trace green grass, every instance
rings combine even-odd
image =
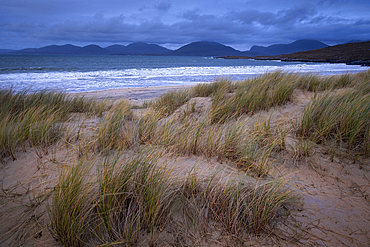
[[[346,92],[330,93],[326,93],[322,96],[318,97],[306,108],[298,134],[309,138],[317,142],[324,142],[332,140],[339,145],[341,143],[346,143],[348,151],[367,156],[370,150],[370,95],[355,91],[344,91]]]
[[[239,236],[247,232],[251,233],[260,234],[273,221],[276,216],[276,212],[284,205],[288,204],[294,200],[293,191],[285,188],[286,180],[279,179],[252,187],[241,182],[232,179],[224,182],[216,180],[213,176],[207,181],[202,181],[193,169],[184,181],[182,185],[182,198],[185,211],[185,215],[194,225],[203,226],[206,230],[211,225],[218,223],[219,230],[235,237]]]
[[[152,152],[146,152],[142,154],[134,156],[120,163],[106,159],[103,165],[99,178],[99,199],[97,203],[97,222],[93,223],[100,227],[99,232],[106,232],[110,240],[115,241],[125,239],[126,245],[132,245],[136,242],[138,237],[142,230],[148,230],[152,236],[157,228],[163,228],[169,216],[168,209],[172,204],[174,199],[171,195],[177,191],[171,189],[168,172],[164,171],[162,167],[157,166],[158,156]]]
[[[221,88],[226,88],[230,93],[236,87],[235,82],[231,81],[231,79],[229,78],[219,78],[214,81],[215,82],[209,83],[202,83],[198,84],[192,88],[192,90],[194,97],[210,97],[214,96],[214,94],[220,90],[224,90]]]
[[[88,173],[90,168],[83,159],[76,164],[70,167],[65,167],[60,176],[59,181],[55,188],[52,204],[49,206],[50,211],[51,227],[54,233],[64,246],[83,246],[83,241],[87,234],[88,224],[90,220],[92,209],[91,207],[93,200],[91,193],[94,185],[89,179]]]
[[[123,131],[123,127],[127,121],[132,118],[132,114],[130,106],[128,101],[122,101],[110,110],[104,117],[99,127],[98,140],[98,150],[102,151],[109,150],[114,148],[119,149],[124,149],[125,147],[130,145],[129,140],[126,139]]]
[[[146,231],[150,232],[150,239],[158,228],[163,229],[169,216],[169,209],[173,204],[175,190],[171,185],[168,171],[157,165],[158,155],[152,152],[145,152],[120,161],[116,158],[106,158],[99,164],[95,164],[98,168],[98,176],[92,176],[93,165],[83,159],[70,167],[65,167],[56,187],[50,211],[52,229],[65,246],[81,246],[90,241],[105,243],[119,243],[130,246],[137,244],[139,235]]]
[[[133,117],[130,104],[122,102],[107,113],[99,127],[98,140],[98,151],[106,150],[120,150],[137,147],[141,145],[154,145],[163,147],[169,152],[173,152],[184,155],[203,155],[209,158],[214,156],[220,161],[228,160],[244,170],[253,170],[259,177],[268,174],[271,164],[270,156],[275,153],[286,149],[285,142],[287,131],[283,126],[271,128],[269,120],[264,120],[257,123],[254,129],[247,129],[242,119],[262,110],[268,110],[272,107],[281,106],[292,100],[293,90],[303,88],[318,92],[325,89],[331,90],[352,87],[358,92],[365,93],[369,78],[369,73],[349,74],[338,76],[320,77],[313,75],[300,75],[278,71],[239,82],[232,82],[226,78],[217,80],[213,83],[201,84],[191,89],[170,92],[151,102],[150,113],[140,117]],[[324,115],[322,121],[318,115],[318,110],[311,114],[308,109],[303,117],[299,144],[300,148],[295,148],[296,157],[307,156],[312,143],[301,138],[309,136],[312,141],[314,136],[326,139],[334,132],[328,128],[336,128],[337,124],[329,121],[331,119],[342,122],[340,116],[332,115]],[[360,122],[354,127],[362,130],[338,130],[337,135],[341,142],[349,142],[349,149],[359,149],[359,136],[366,135],[365,123]],[[212,106],[210,112],[201,118],[193,118],[191,114],[195,114],[195,103],[189,105],[189,99],[198,96],[212,96]],[[321,107],[331,114],[348,111],[348,105],[339,106],[332,101]],[[184,104],[188,104],[184,115],[180,118],[173,118],[163,119]],[[319,128],[328,130],[313,131],[312,123],[317,124],[328,124]],[[365,104],[366,96],[360,96],[363,98],[356,104]],[[366,110],[362,110],[364,116],[359,119],[366,119]],[[367,137],[364,136],[363,145],[367,145]],[[366,153],[366,148],[359,153]],[[347,127],[351,124],[347,123]]]
[[[368,83],[365,82],[370,80],[370,70],[365,72],[361,72],[353,74],[346,74],[330,76],[319,76],[311,74],[305,75],[300,76],[298,84],[299,88],[310,91],[317,92],[324,91],[328,91],[336,89],[347,88],[355,88],[363,86],[367,87]]]
[[[61,93],[52,91],[43,90],[36,92],[31,92],[27,90],[16,92],[11,89],[2,89],[0,92],[0,105],[1,103],[0,114],[1,116],[6,115],[16,116],[28,109],[33,107],[38,108],[44,107],[45,110],[50,109],[57,109],[62,110],[64,114],[75,112],[85,113],[89,113],[97,115],[100,115],[103,110],[104,112],[105,104],[103,103],[99,103],[92,99],[86,99],[83,97],[74,97],[69,95],[65,93]]]
[[[293,100],[293,92],[297,89],[315,92],[315,98],[307,107],[298,126],[297,135],[292,152],[295,160],[312,155],[317,145],[327,146],[334,152],[344,146],[350,155],[367,156],[370,152],[370,70],[363,73],[324,77],[313,75],[301,75],[277,71],[239,82],[233,82],[227,78],[221,78],[212,83],[200,84],[191,89],[170,92],[145,105],[147,113],[142,116],[135,116],[128,101],[117,102],[91,129],[83,129],[83,121],[65,126],[71,113],[83,113],[100,116],[107,105],[82,98],[73,98],[64,94],[44,91],[32,94],[26,91],[17,93],[11,90],[1,90],[0,153],[2,161],[8,157],[16,159],[18,152],[29,147],[41,148],[46,155],[49,146],[64,136],[67,149],[73,145],[79,154],[73,163],[66,161],[48,207],[51,221],[50,226],[57,239],[65,246],[104,246],[117,245],[134,246],[146,243],[151,246],[163,244],[157,241],[164,233],[169,242],[179,242],[179,231],[185,232],[180,236],[191,238],[216,235],[227,235],[240,240],[252,234],[268,233],[278,215],[294,198],[285,178],[272,179],[270,172],[275,156],[287,154],[286,139],[291,126],[271,122],[273,118],[257,118],[254,125],[247,123],[253,114],[286,104]],[[215,174],[205,176],[193,170],[184,178],[173,177],[163,161],[168,157],[162,153],[188,156],[197,155],[221,163],[225,162],[259,180],[253,185],[240,181],[235,177],[220,178]],[[196,103],[188,100],[195,97],[212,97],[212,105],[209,112],[198,112]],[[171,116],[177,109],[186,104],[182,117]]]
[[[243,81],[236,85],[236,91],[232,94],[228,94],[228,85],[216,92],[214,97],[211,112],[212,118],[212,122],[216,123],[219,122],[223,123],[230,119],[237,118],[244,114],[253,114],[261,110],[267,110],[273,107],[282,105],[290,101],[294,90],[297,86],[298,76],[297,74],[289,74],[278,71],[277,72],[265,74],[250,80]]]
[[[311,151],[314,142],[321,144],[329,148],[332,161],[336,152],[342,156],[343,152],[355,157],[360,156],[368,156],[370,149],[370,127],[369,123],[370,115],[370,70],[367,71],[354,74],[346,74],[338,76],[327,77],[323,79],[313,76],[314,80],[317,81],[316,86],[306,88],[309,90],[315,91],[326,90],[326,92],[318,95],[306,108],[297,132],[299,139],[299,148],[295,150],[297,154],[307,156]],[[342,89],[336,92],[335,89]],[[310,140],[303,140],[307,138]]]
[[[267,110],[275,106],[283,105],[291,100],[294,89],[298,88],[302,80],[308,80],[305,76],[301,77],[296,74],[289,74],[278,71],[273,73],[269,73],[249,80],[233,83],[226,79],[220,79],[213,83],[207,84],[201,84],[190,90],[170,92],[152,103],[151,113],[139,118],[126,117],[131,115],[129,105],[118,106],[105,116],[99,130],[99,150],[108,149],[122,149],[135,147],[139,145],[154,145],[163,147],[169,152],[173,152],[184,155],[203,155],[209,158],[215,157],[220,161],[227,161],[233,163],[242,170],[255,172],[259,176],[268,175],[272,162],[270,155],[285,149],[285,141],[287,130],[282,128],[273,131],[268,120],[258,122],[254,129],[248,129],[246,123],[242,120],[243,116],[248,116],[262,110]],[[205,117],[195,119],[190,116],[193,112],[190,105],[188,113],[181,118],[162,119],[187,102],[192,96],[208,96],[212,96],[212,107],[210,111]]]
[[[244,114],[253,114],[259,111],[271,109],[271,107],[280,106],[292,100],[293,91],[298,88],[314,92],[344,88],[349,88],[359,86],[368,87],[368,83],[362,83],[369,79],[369,72],[363,72],[355,74],[345,74],[337,76],[319,76],[311,74],[305,75],[300,75],[296,73],[288,73],[280,71],[276,71],[242,81],[234,82],[227,78],[220,78],[211,83],[205,83],[199,84],[191,89],[169,92],[151,103],[155,111],[159,112],[163,116],[167,116],[173,113],[174,111],[194,97],[212,97],[213,103],[211,113],[213,122],[225,122],[233,118],[235,119]]]
[[[17,152],[20,148],[25,150],[26,146],[37,147],[41,147],[44,153],[48,153],[47,147],[59,139],[63,132],[62,122],[67,120],[70,113],[82,112],[90,114],[101,114],[105,108],[105,104],[97,102],[93,100],[86,100],[81,97],[71,97],[66,94],[49,91],[43,91],[32,93],[26,91],[16,92],[4,89],[0,91],[0,161],[9,156],[14,160]]]
[[[167,116],[171,114],[177,109],[184,104],[193,97],[192,91],[190,90],[180,90],[176,91],[171,91],[161,96],[152,103],[152,105],[156,112],[160,113],[160,115],[165,116]]]
[[[170,170],[158,163],[160,155],[150,149],[129,157],[123,158],[106,158],[93,164],[82,159],[70,167],[65,167],[55,190],[50,210],[51,224],[53,231],[64,246],[83,246],[87,244],[102,245],[120,244],[127,246],[135,246],[146,240],[150,246],[156,244],[156,235],[165,230],[170,233],[179,225],[186,227],[191,231],[197,231],[199,224],[203,225],[205,231],[211,233],[215,230],[211,226],[215,226],[218,231],[240,236],[246,232],[258,234],[266,230],[276,217],[276,212],[291,202],[293,198],[292,191],[285,188],[285,184],[281,179],[253,187],[233,180],[224,182],[217,180],[214,175],[208,180],[201,180],[198,175],[191,171],[184,181],[176,181],[170,178]],[[92,172],[98,168],[97,176]]]

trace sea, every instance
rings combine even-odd
[[[286,72],[309,73],[320,75],[334,75],[346,73],[354,73],[370,69],[359,65],[349,65],[338,63],[334,64],[326,63],[291,62],[273,61],[266,61],[247,59],[224,59],[209,57],[171,56],[131,56],[109,55],[100,56],[62,55],[0,55],[0,89],[6,89],[11,88],[16,91],[27,90],[31,91],[46,90],[55,90],[70,93],[96,91],[109,89],[164,86],[189,85],[212,82],[220,78],[228,78],[232,80],[242,80],[278,70]]]

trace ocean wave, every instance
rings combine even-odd
[[[350,66],[343,64],[293,64],[282,66],[227,66],[219,67],[211,66],[195,67],[191,66],[164,68],[137,68],[118,70],[109,70],[89,71],[85,72],[79,71],[56,71],[40,72],[18,73],[0,73],[0,84],[2,88],[9,87],[22,89],[32,87],[36,89],[54,89],[72,92],[93,91],[106,89],[130,87],[140,87],[161,86],[183,84],[193,84],[210,81],[214,80],[219,77],[229,77],[234,80],[241,80],[253,76],[277,70],[281,70],[286,72],[311,73],[326,75],[332,74],[349,73],[366,70],[368,69],[360,66]]]

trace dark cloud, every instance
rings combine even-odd
[[[154,5],[156,9],[161,10],[159,11],[167,12],[171,7],[171,3],[169,2],[161,2],[161,3]]]
[[[151,9],[157,10],[163,12],[168,12],[171,7],[171,4],[172,3],[163,1],[164,2],[157,3],[153,5],[141,5],[138,10],[141,12],[144,11],[153,10]]]
[[[239,21],[245,24],[251,25],[252,24],[259,24],[265,26],[269,26],[292,25],[304,22],[309,20],[318,13],[313,5],[307,5],[303,6],[295,6],[289,9],[281,10],[275,13],[271,12],[262,12],[258,10],[246,10],[228,13],[227,17],[236,21]]]
[[[127,43],[139,41],[169,45],[174,44],[178,45],[200,40],[211,40],[246,49],[255,44],[268,45],[275,43],[287,43],[299,39],[317,39],[330,44],[345,42],[351,39],[370,40],[370,19],[365,10],[369,10],[368,3],[364,1],[341,1],[337,8],[333,1],[301,2],[291,6],[290,1],[281,1],[281,5],[274,6],[275,1],[263,0],[246,2],[237,0],[210,2],[192,0],[182,1],[177,0],[152,2],[148,0],[125,1],[115,0],[100,1],[94,0],[31,0],[0,0],[0,16],[5,17],[0,19],[0,48],[14,48],[35,47],[54,43],[59,44],[70,43],[78,45],[94,43],[102,45],[108,45],[114,43]]]

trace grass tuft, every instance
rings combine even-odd
[[[54,193],[52,204],[49,208],[53,231],[64,246],[83,246],[87,244],[101,245],[118,244],[130,246],[135,246],[145,241],[150,245],[156,245],[156,236],[165,230],[169,233],[175,233],[176,226],[183,226],[196,231],[201,224],[204,231],[210,233],[215,230],[238,236],[245,233],[253,233],[258,234],[266,230],[276,217],[278,212],[293,200],[292,191],[285,188],[285,181],[280,179],[252,187],[243,183],[232,180],[225,181],[217,180],[215,175],[208,179],[202,179],[194,170],[181,182],[169,178],[170,171],[158,162],[161,155],[150,150],[146,150],[130,157],[106,157],[101,161],[93,164],[81,159],[77,164],[64,168]],[[94,175],[95,167],[98,169],[97,176]]]
[[[5,157],[10,156],[13,160],[16,159],[16,153],[20,148],[24,150],[27,145],[34,147],[41,147],[44,153],[48,154],[47,147],[55,142],[62,134],[62,121],[66,121],[70,113],[77,112],[84,112],[92,114],[100,114],[105,106],[104,104],[100,104],[92,100],[88,101],[83,98],[75,97],[71,97],[66,94],[49,91],[43,91],[31,93],[26,90],[17,93],[13,90],[9,89],[0,90],[0,148],[0,159],[3,161]]]
[[[130,140],[126,139],[123,131],[123,127],[127,121],[132,119],[132,115],[131,108],[128,101],[124,100],[118,104],[113,107],[104,117],[99,127],[98,140],[98,150],[103,151],[114,149],[123,149],[130,145]]]
[[[210,224],[218,223],[221,230],[230,235],[238,237],[242,234],[254,232],[257,235],[267,229],[266,227],[274,220],[278,211],[285,205],[294,200],[293,191],[285,188],[286,180],[282,179],[278,179],[264,184],[257,185],[253,188],[243,183],[231,180],[226,182],[216,181],[212,179],[207,182],[201,181],[193,171],[184,182],[182,189],[182,193],[184,200],[186,216],[195,224],[206,226]]]
[[[290,101],[294,90],[297,86],[298,76],[297,74],[288,74],[280,71],[277,71],[272,73],[268,73],[251,80],[246,80],[236,85],[236,90],[233,94],[228,93],[227,87],[223,88],[216,93],[214,97],[211,112],[212,118],[212,122],[215,123],[219,122],[222,123],[234,118],[238,118],[243,114],[253,114],[258,111],[262,110],[266,110],[272,107],[282,105]]]
[[[296,138],[289,138],[295,161],[313,155],[317,144],[328,145],[333,158],[336,149],[341,149],[345,146],[350,154],[367,156],[370,152],[370,82],[370,72],[324,77],[313,75],[301,75],[278,71],[235,83],[227,78],[221,78],[212,83],[200,84],[191,89],[169,92],[158,99],[144,104],[143,116],[135,116],[128,101],[116,102],[109,111],[102,114],[106,108],[106,104],[53,92],[44,91],[32,94],[26,91],[16,93],[11,90],[0,90],[0,117],[0,156],[3,161],[7,156],[15,160],[18,151],[30,146],[47,154],[49,145],[57,142],[61,135],[65,137],[66,148],[75,147],[76,160],[71,164],[66,160],[49,206],[51,229],[64,246],[157,245],[164,245],[158,239],[187,244],[198,237],[209,236],[214,237],[221,233],[240,240],[244,237],[269,231],[274,221],[294,198],[293,194],[284,178],[272,179],[270,172],[273,162],[279,162],[278,154],[286,149],[286,140],[291,124],[272,123],[272,114],[269,119],[258,118],[254,125],[249,124],[250,116],[260,111],[283,105],[291,101],[294,89],[314,90],[316,97],[307,107],[299,124]],[[248,181],[257,181],[254,186],[238,180],[238,175],[220,178],[217,174],[205,175],[192,170],[187,177],[174,177],[165,162],[168,154],[197,155],[227,163],[255,176]],[[208,108],[209,100],[194,97],[212,97],[212,106]],[[103,118],[88,119],[92,113]],[[189,239],[178,241],[179,236]],[[179,234],[179,228],[186,233]]]
[[[348,150],[354,153],[366,155],[370,152],[370,124],[368,120],[370,119],[370,95],[368,94],[363,95],[362,92],[354,91],[346,91],[342,92],[332,93],[329,92],[316,98],[306,109],[303,116],[301,125],[298,134],[301,136],[307,137],[317,142],[326,142],[333,139],[338,145],[342,143],[347,143]]]
[[[55,188],[52,204],[50,208],[51,227],[53,231],[64,246],[83,246],[85,240],[87,235],[87,229],[91,214],[91,209],[92,201],[91,194],[94,184],[89,181],[88,171],[90,167],[82,160],[77,163],[77,164],[70,167],[66,167],[62,172],[58,183]]]

